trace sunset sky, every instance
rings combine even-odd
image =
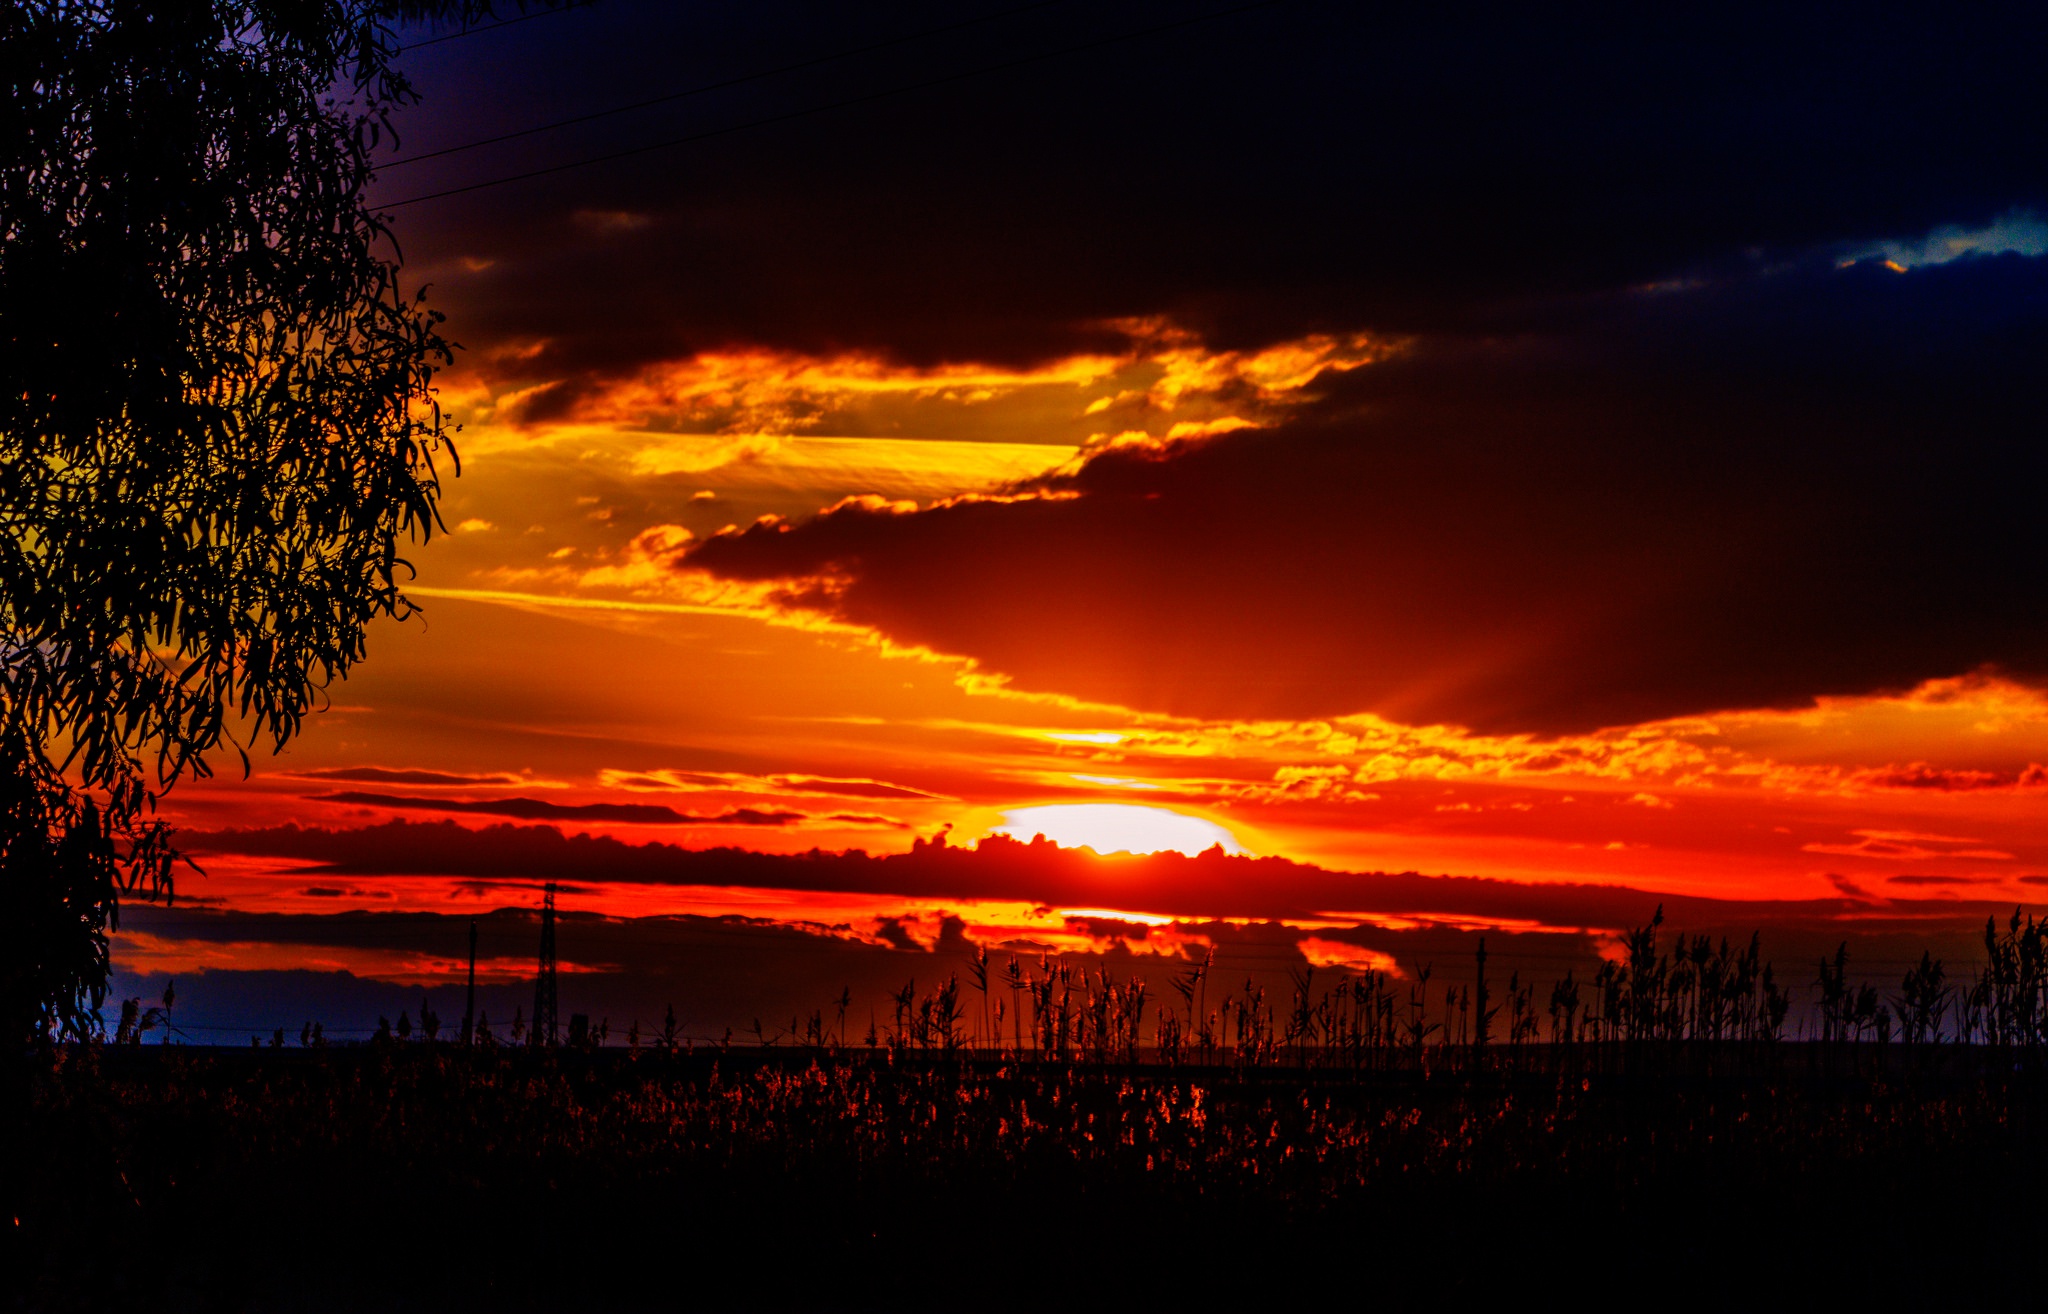
[[[473,916],[493,1022],[528,1007],[538,881],[565,881],[563,1009],[652,1024],[670,1002],[699,1036],[953,973],[975,945],[1159,974],[1212,947],[1233,970],[1462,968],[1476,935],[1539,978],[1591,962],[1661,903],[1678,929],[1763,935],[1791,982],[1844,938],[1878,978],[1928,943],[1966,969],[1971,928],[2048,896],[2048,564],[2037,503],[2048,484],[2048,120],[2037,6],[1954,25],[1924,7],[1863,13],[1741,5],[1667,19],[1636,8],[1414,9],[1310,3],[598,4],[410,49],[419,93],[372,194],[461,352],[439,395],[462,429],[442,508],[449,532],[413,553],[420,616],[374,629],[367,660],[286,752],[176,790],[166,805],[206,874],[181,877],[177,907],[124,913],[117,990],[154,994],[171,975],[201,1039],[323,1019],[340,1034],[433,995],[452,1017]],[[878,862],[709,853],[898,855],[942,832],[955,848],[995,835],[1221,855],[1104,862],[1007,846]]]

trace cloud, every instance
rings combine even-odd
[[[1681,278],[1743,252],[1950,245],[1996,246],[2014,206],[2041,202],[2037,6],[1996,5],[1970,23],[1842,23],[1832,10],[1746,2],[1725,7],[1715,32],[1655,7],[1574,15],[1485,5],[1478,11],[1326,9],[1307,19],[1271,6],[1048,67],[1033,79],[976,78],[622,163],[401,210],[399,235],[472,347],[546,342],[532,370],[565,388],[744,342],[815,352],[853,347],[914,361],[1037,361],[1101,345],[1106,321],[1168,314],[1227,345],[1257,347],[1317,328],[1419,331],[1500,319],[1535,300]],[[547,85],[563,105],[613,104],[728,75],[764,43],[798,43],[803,56],[873,44],[871,14],[817,12],[793,36],[771,10],[740,9],[710,25],[696,12],[637,8],[589,20],[605,58],[571,61],[538,30],[505,34],[481,64],[445,47],[422,53],[426,104],[406,116],[407,141],[455,142],[474,135],[476,106],[501,103],[504,85]],[[929,80],[931,67],[972,68],[1072,41],[1068,16],[1049,12],[807,74],[818,103]],[[526,147],[394,171],[380,200],[519,171]],[[603,152],[614,140],[577,131],[533,163]],[[1105,30],[1144,26],[1147,16],[1115,3],[1099,16]]]
[[[862,777],[845,778],[792,774],[761,774],[656,769],[639,771],[604,771],[600,780],[605,787],[641,791],[787,793],[904,801],[947,801],[949,797],[909,786]]]
[[[306,897],[328,899],[392,899],[393,895],[391,891],[366,888],[354,886],[324,886],[317,885],[301,888],[300,893]]]
[[[609,236],[633,232],[646,227],[652,222],[649,216],[625,211],[601,211],[584,209],[574,212],[573,220],[583,230],[594,235]]]
[[[523,783],[519,777],[504,773],[467,774],[415,769],[394,769],[367,766],[359,767],[314,769],[281,773],[289,777],[297,779],[417,786],[468,786],[513,785]]]
[[[2012,853],[1981,847],[1955,847],[1981,845],[1982,841],[1969,838],[1900,830],[1858,829],[1851,832],[1856,838],[1853,842],[1841,843],[1811,842],[1801,846],[1804,851],[1885,860],[1915,861],[1938,858],[2007,861],[2015,858]]]
[[[715,814],[694,814],[659,805],[606,803],[584,804],[563,804],[521,797],[485,800],[462,800],[398,796],[367,792],[345,791],[316,797],[322,801],[392,809],[501,816],[525,820],[558,820],[639,825],[785,826],[808,820],[808,814],[789,810],[731,809]]]
[[[1852,258],[1884,257],[1900,268],[1943,263],[1963,258],[2012,252],[2032,256],[2048,255],[2048,224],[2039,215],[2017,208],[1978,228],[1944,225],[1920,240],[1892,240],[1856,253]]]
[[[1824,879],[1846,898],[1856,903],[1869,903],[1874,900],[1870,892],[1856,882],[1838,873],[1827,873]]]
[[[2048,479],[2048,457],[2034,440],[2034,400],[2048,383],[2048,261],[2004,255],[1900,273],[1820,264],[1742,275],[1675,298],[1619,298],[1581,308],[1576,323],[1482,344],[1439,339],[1331,381],[1322,401],[1276,424],[1164,450],[1110,448],[1031,488],[1061,495],[903,509],[850,501],[809,519],[730,530],[693,546],[683,563],[733,582],[788,582],[785,600],[935,651],[964,655],[1024,686],[1153,711],[1221,719],[1303,718],[1368,711],[1410,724],[1451,723],[1489,732],[1568,733],[1726,709],[1799,707],[1819,696],[1894,691],[1988,667],[2036,681],[2048,673],[2048,622],[2031,602],[2048,584],[2030,491]]]
[[[855,825],[895,829],[911,829],[911,823],[879,814],[867,813],[832,813],[824,819]]]
[[[1323,936],[1307,936],[1300,941],[1298,947],[1310,965],[1317,968],[1335,968],[1372,971],[1386,975],[1403,975],[1393,957],[1386,952]]]
[[[2018,771],[2003,771],[1933,767],[1922,761],[1905,766],[1891,765],[1854,771],[1849,778],[1852,784],[1863,787],[1945,793],[2011,789],[2035,789],[2048,787],[2048,769],[2034,763]]]
[[[909,853],[875,857],[861,851],[775,855],[728,847],[694,850],[659,842],[642,844],[542,827],[496,824],[475,831],[451,822],[397,822],[339,830],[290,826],[183,834],[180,842],[192,851],[284,859],[313,865],[299,877],[446,876],[501,882],[566,880],[589,884],[595,893],[608,883],[831,892],[922,899],[1013,900],[1031,905],[1082,910],[1117,909],[1180,920],[1243,919],[1351,920],[1385,918],[1506,925],[1619,928],[1643,923],[1660,903],[1677,923],[1825,924],[1849,912],[1868,915],[1872,897],[1858,887],[1843,897],[1742,900],[1656,894],[1620,886],[1333,870],[1283,859],[1179,853],[1103,858],[1083,850],[995,837],[972,849],[929,845]]]
[[[907,952],[920,952],[926,950],[928,946],[916,940],[904,925],[901,919],[886,916],[879,923],[878,934],[890,947]]]

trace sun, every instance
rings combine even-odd
[[[1160,807],[1104,803],[1030,806],[1005,811],[1005,823],[993,828],[993,832],[1025,840],[1040,834],[1066,848],[1089,847],[1099,854],[1124,852],[1142,854],[1174,850],[1191,856],[1218,845],[1231,854],[1244,853],[1243,847],[1226,827],[1209,820]]]

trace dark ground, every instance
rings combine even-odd
[[[1934,1061],[1784,1045],[1767,1060],[1671,1050],[1596,1073],[1533,1050],[1517,1070],[1352,1073],[1027,1065],[802,1053],[486,1055],[413,1047],[245,1051],[151,1047],[68,1052],[16,1127],[9,1299],[18,1310],[405,1310],[1218,1307],[1320,1296],[1358,1305],[1536,1297],[1636,1304],[2002,1298],[2037,1291],[2048,1149],[2048,1080],[2002,1056],[1954,1050]]]

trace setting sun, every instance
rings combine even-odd
[[[1040,834],[1066,848],[1090,847],[1100,854],[1123,852],[1142,854],[1171,850],[1193,855],[1217,845],[1233,855],[1245,851],[1229,830],[1213,821],[1159,807],[1118,804],[1069,804],[1026,807],[1006,811],[1004,823],[993,831],[1024,840]]]

